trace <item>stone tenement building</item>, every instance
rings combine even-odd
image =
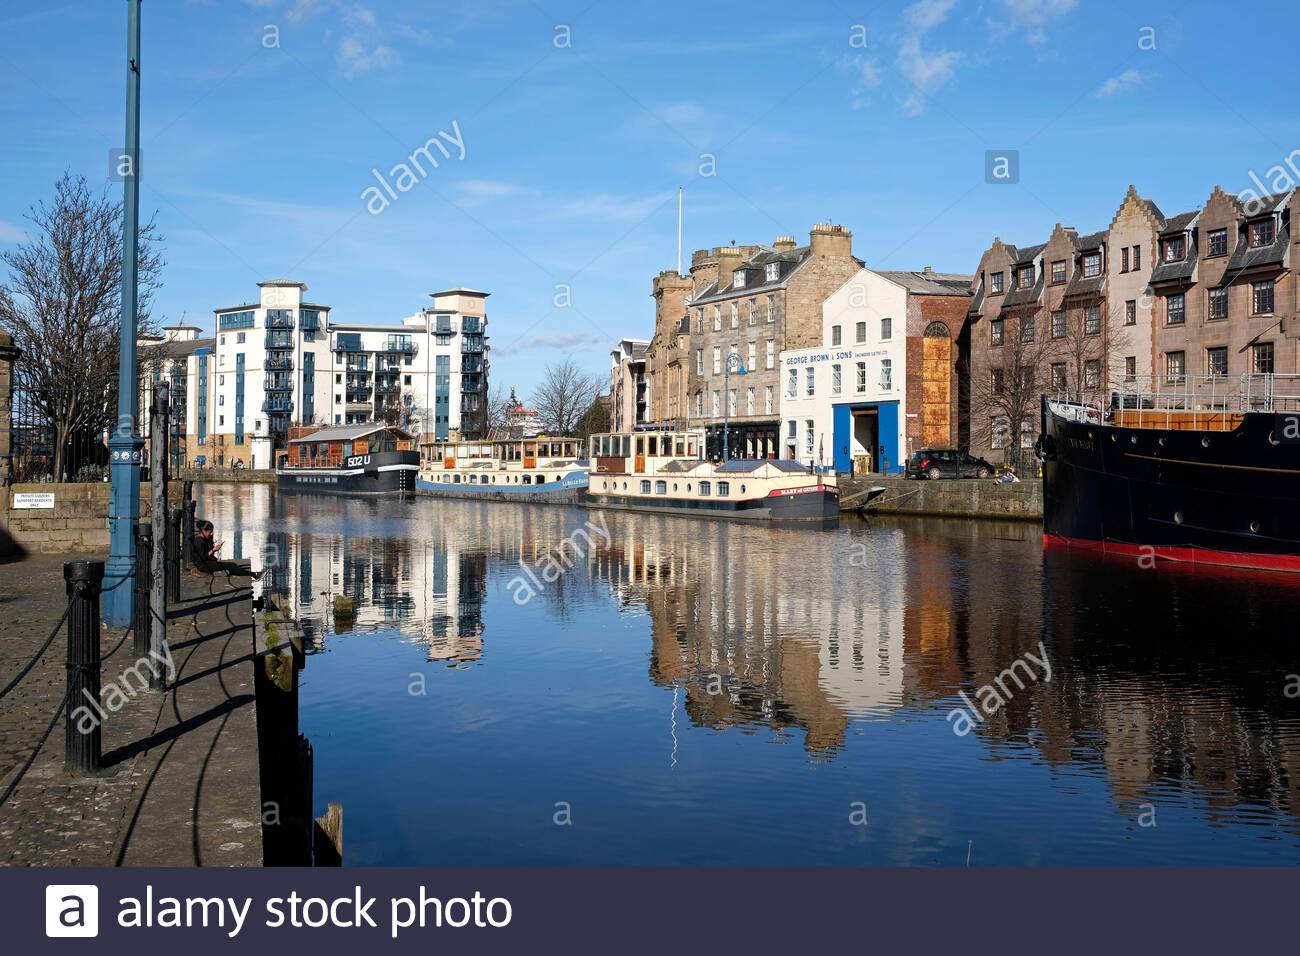
[[[1299,369],[1300,325],[1296,319],[1296,289],[1291,267],[1290,207],[1294,192],[1262,197],[1248,204],[1216,187],[1203,208],[1167,217],[1131,185],[1108,229],[1088,235],[1058,224],[1046,243],[1022,248],[997,240],[981,255],[970,313],[970,447],[977,454],[1001,457],[1032,448],[1039,427],[1038,396],[1046,391],[1103,403],[1116,389],[1177,389],[1191,376],[1223,376],[1225,393],[1237,394],[1233,381],[1243,374],[1294,373]]]
[[[780,388],[778,356],[783,350],[818,345],[822,339],[822,303],[863,266],[852,254],[852,233],[842,225],[820,224],[812,228],[807,246],[797,246],[792,236],[779,237],[772,246],[718,247],[693,253],[689,308],[685,395],[687,427],[704,429],[708,454],[722,455],[724,404],[729,418],[731,455],[761,457],[780,454]],[[726,374],[728,357],[734,355],[731,375]],[[745,369],[743,376],[734,373],[738,366]]]
[[[692,291],[692,279],[667,269],[656,276],[652,285],[652,296],[655,302],[655,330],[645,354],[649,408],[647,413],[648,421],[660,427],[680,429],[686,427],[690,365],[690,326],[686,303]]]

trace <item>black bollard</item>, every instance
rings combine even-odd
[[[168,516],[167,539],[167,594],[169,603],[180,603],[180,594],[181,550],[180,546],[182,514],[181,509],[171,509]]]
[[[182,530],[182,554],[183,566],[188,567],[192,560],[195,525],[196,503],[192,498],[187,498],[183,505]]]
[[[104,562],[83,560],[64,563],[66,592],[72,606],[68,616],[67,699],[65,719],[65,769],[77,773],[91,773],[100,769],[102,750],[100,719],[101,664],[100,655],[100,598],[104,574]]]
[[[139,521],[136,527],[136,556],[133,649],[136,657],[146,657],[151,649],[152,620],[150,606],[150,597],[152,573],[152,527],[149,521]]]

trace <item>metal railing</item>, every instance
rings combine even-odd
[[[1171,426],[1175,422],[1198,421],[1215,422],[1222,427],[1235,427],[1236,416],[1252,412],[1268,413],[1300,410],[1300,374],[1244,373],[1239,375],[1156,375],[1126,376],[1108,391],[1108,404],[1078,400],[1078,396],[1054,395],[1055,399],[1093,410],[1096,420],[1122,420],[1124,424],[1137,427]]]

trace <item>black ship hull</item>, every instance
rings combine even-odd
[[[314,468],[308,467],[287,467],[277,470],[277,485],[280,490],[317,494],[360,494],[369,495],[411,493],[415,491],[420,459],[417,451],[397,451],[354,456],[344,460],[339,466]]]
[[[1151,559],[1240,568],[1300,572],[1300,443],[1286,439],[1288,414],[1246,413],[1233,431],[1125,427],[1070,419],[1059,405],[1043,400],[1044,546],[1084,547]]]

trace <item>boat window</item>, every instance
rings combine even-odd
[[[456,474],[453,479],[453,483],[461,483],[462,479],[462,475]]]
[[[678,490],[678,485],[675,481],[673,484],[673,491],[675,494]]]
[[[523,475],[523,484],[531,484],[531,475]]]
[[[717,496],[729,496],[729,481],[719,481],[717,484]]]
[[[650,480],[641,480],[640,487],[641,493],[645,494],[649,494],[651,490],[651,484]]]
[[[468,478],[469,483],[477,483],[477,475],[471,474]]]
[[[711,492],[711,483],[703,479],[699,484],[699,492],[701,496],[709,496]]]
[[[740,487],[740,492],[743,496],[746,492],[746,487],[743,483]]]
[[[663,495],[667,494],[667,482],[664,480],[656,481],[656,494]]]
[[[692,489],[691,483],[687,483],[686,487],[686,491],[689,493]]]
[[[485,484],[489,483],[487,475],[480,475],[480,483]]]
[[[627,483],[625,480],[623,483],[623,490],[627,490]]]

